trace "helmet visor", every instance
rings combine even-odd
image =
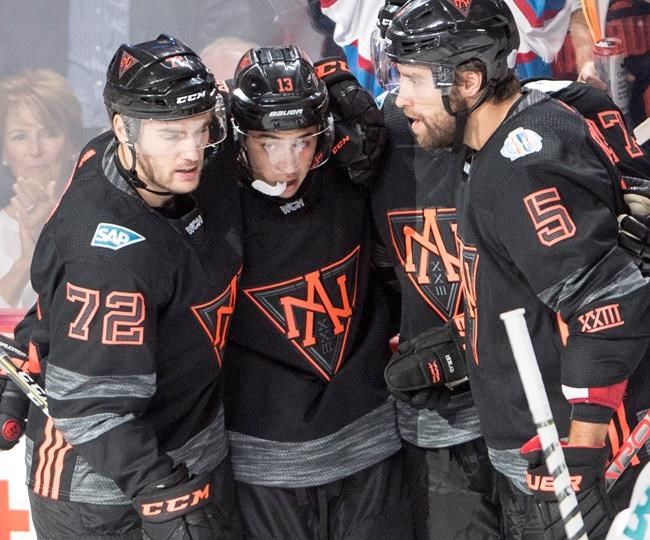
[[[380,37],[377,39],[382,42],[373,47],[373,54],[377,55],[377,59],[373,61],[376,74],[383,88],[392,93],[398,93],[401,84],[403,76],[399,68],[400,65],[410,65],[427,67],[430,72],[434,88],[440,90],[445,95],[449,93],[453,83],[455,71],[455,66],[451,64],[425,62],[414,60],[400,60],[399,62],[386,53],[385,40]]]
[[[175,119],[164,120],[150,119],[146,120],[136,119],[127,119],[127,121],[140,123],[135,140],[128,143],[140,154],[155,156],[162,156],[181,153],[202,151],[207,148],[214,148],[225,139],[227,133],[225,109],[221,97],[212,109],[189,116]]]
[[[371,35],[371,59],[376,78],[385,89],[389,90],[385,85],[391,78],[388,72],[393,66],[394,62],[385,54],[386,41],[381,35],[381,28],[375,28]]]
[[[307,127],[303,129],[283,131],[244,131],[233,121],[235,136],[241,154],[245,157],[243,163],[249,171],[254,179],[274,182],[294,178],[302,178],[307,172],[324,164],[329,158],[331,152],[333,137],[333,123],[330,116],[325,125]]]

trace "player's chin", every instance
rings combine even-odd
[[[302,182],[297,180],[292,180],[287,183],[284,192],[280,196],[280,198],[288,199],[294,196],[298,191]]]
[[[192,186],[196,187],[198,185],[200,178],[200,168],[195,167],[188,169],[184,169],[175,171],[174,176],[174,184],[180,188],[190,187]]]

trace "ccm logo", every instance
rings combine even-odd
[[[287,110],[279,111],[272,111],[269,113],[269,117],[274,117],[291,116],[295,115],[302,114],[303,110],[302,108],[300,109]]]
[[[181,96],[176,99],[176,104],[181,104],[191,102],[199,99],[205,97],[206,93],[206,90],[203,91],[192,94],[190,94],[185,96]]]
[[[332,149],[332,154],[336,155],[335,154],[342,149],[345,144],[350,141],[350,137],[346,134],[341,140],[336,143]]]
[[[150,517],[159,515],[163,513],[174,513],[196,506],[202,501],[208,499],[210,495],[210,484],[206,483],[204,487],[182,496],[156,502],[141,504],[141,514],[146,517]]]

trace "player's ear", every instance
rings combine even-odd
[[[483,89],[483,79],[484,75],[479,71],[467,70],[469,71],[457,71],[454,84],[458,87],[459,92],[462,97],[467,99],[478,98]]]
[[[119,142],[125,144],[128,142],[128,138],[125,125],[122,116],[118,114],[114,114],[112,120],[112,125],[115,135]]]

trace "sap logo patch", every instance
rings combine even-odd
[[[542,137],[534,131],[519,127],[509,133],[500,151],[501,155],[513,161],[517,159],[533,153],[538,152],[542,149]]]
[[[117,250],[122,248],[145,240],[145,237],[134,231],[122,226],[108,223],[99,223],[91,241],[91,246],[106,248],[113,250]]]

